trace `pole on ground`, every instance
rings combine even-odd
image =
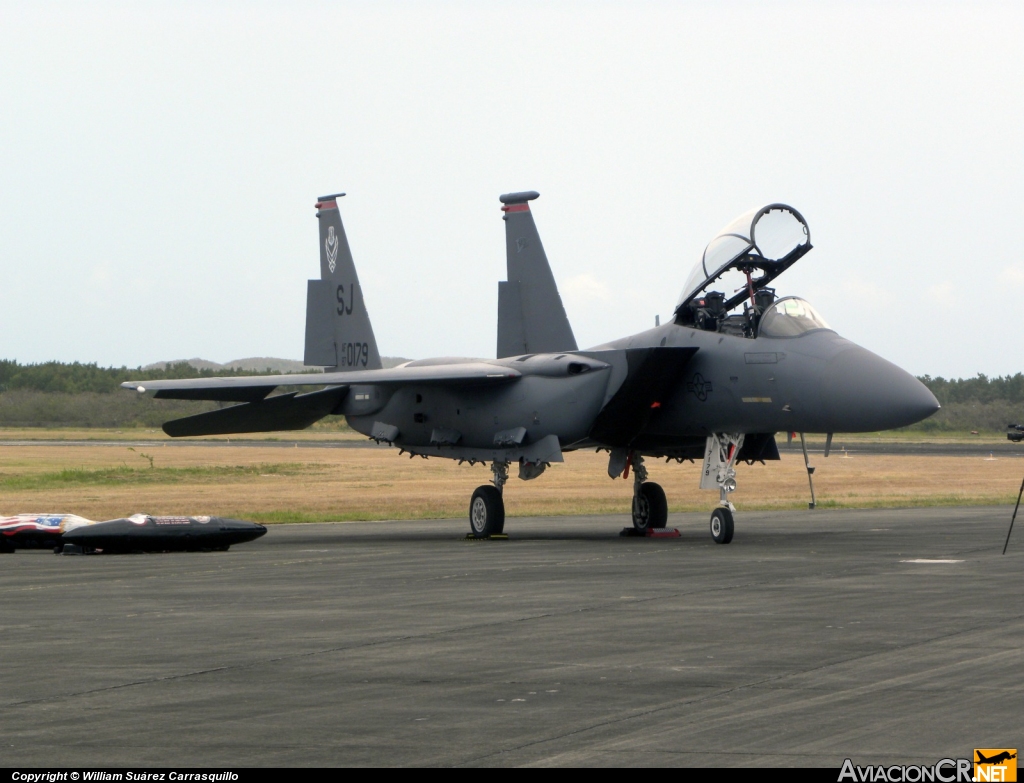
[[[1021,496],[1024,495],[1024,480],[1022,480],[1022,484],[1011,520],[1011,522],[1002,554],[1005,555],[1015,519],[1021,500]]]
[[[812,478],[815,468],[809,465],[809,461],[804,432],[800,432],[800,438],[804,461],[807,472],[811,495],[811,500],[809,504],[809,509],[814,509],[816,506],[816,502]]]

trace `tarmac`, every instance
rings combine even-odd
[[[0,756],[8,767],[420,765],[483,766],[542,765],[814,766],[918,764],[971,755],[973,748],[1021,747],[1024,735],[1024,528],[1001,556],[1010,508],[959,508],[739,512],[733,544],[714,545],[703,513],[670,516],[682,537],[662,540],[619,537],[626,517],[509,518],[506,541],[466,541],[466,520],[274,526],[263,539],[221,553],[64,557],[31,550],[1,557]]]

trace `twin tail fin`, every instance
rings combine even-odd
[[[320,279],[307,281],[307,300],[304,363],[308,366],[323,366],[328,371],[344,372],[354,370],[380,369],[382,364],[337,203],[344,193],[320,197],[316,203],[320,241]]]
[[[507,281],[499,282],[497,358],[533,353],[576,351],[577,344],[566,314],[528,203],[539,197],[539,192],[530,191],[500,195],[503,207],[506,235]]]

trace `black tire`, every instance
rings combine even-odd
[[[498,489],[492,485],[482,485],[475,490],[472,496],[469,511],[469,516],[471,535],[476,538],[484,538],[502,533],[504,524],[505,513],[502,496]]]
[[[727,544],[732,541],[734,532],[734,522],[732,513],[728,508],[720,507],[713,511],[710,522],[711,534],[715,542],[719,544]]]
[[[643,532],[649,529],[663,529],[667,523],[668,509],[666,495],[661,486],[652,482],[646,482],[641,485],[639,495],[633,499],[632,518],[634,528],[638,531]]]

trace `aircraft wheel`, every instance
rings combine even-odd
[[[733,537],[734,529],[733,515],[728,508],[720,507],[714,510],[711,516],[710,527],[712,536],[715,542],[719,544],[726,544],[730,543]]]
[[[496,487],[489,485],[482,485],[476,489],[472,496],[469,511],[469,517],[472,536],[478,538],[483,538],[502,533],[505,514],[502,496]]]
[[[652,482],[641,483],[639,494],[633,499],[632,518],[634,528],[638,531],[645,531],[649,529],[660,529],[666,527],[668,511],[666,495],[661,486]]]

